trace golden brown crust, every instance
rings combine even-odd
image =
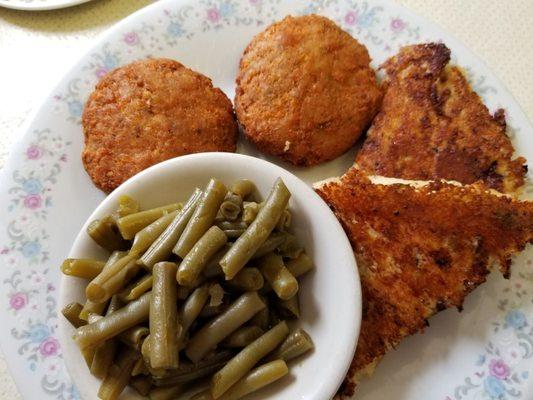
[[[213,87],[210,79],[185,67],[176,61],[167,59],[150,59],[135,62],[111,71],[97,85],[87,102],[83,115],[83,124],[85,139],[85,148],[82,155],[84,165],[94,183],[105,192],[110,192],[128,178],[156,163],[185,154],[212,151],[235,151],[238,130],[231,103],[221,90]]]
[[[346,396],[352,395],[356,384],[356,375],[397,345],[405,337],[424,329],[430,316],[446,308],[462,306],[465,296],[485,280],[492,263],[497,261],[504,275],[508,275],[513,253],[523,250],[527,243],[533,243],[533,202],[523,202],[488,191],[480,184],[458,186],[442,182],[433,182],[418,189],[406,184],[383,185],[374,184],[359,170],[352,168],[339,182],[327,184],[316,190],[339,218],[354,248],[360,273],[363,296],[363,313],[361,331],[355,357],[340,393]]]
[[[513,193],[523,185],[526,171],[525,158],[512,159],[514,150],[510,140],[507,136],[503,109],[492,116],[479,97],[472,89],[459,69],[455,67],[447,67],[451,51],[443,44],[431,43],[404,47],[381,67],[386,71],[385,92],[382,107],[368,131],[367,138],[356,160],[359,167],[372,174],[410,179],[442,179],[453,180],[468,184],[481,180],[490,187],[502,192]]]
[[[378,108],[381,98],[381,92],[377,85],[374,70],[369,66],[370,58],[365,47],[327,18],[315,15],[288,17],[274,24],[256,36],[247,47],[241,59],[237,82],[235,103],[237,116],[247,136],[260,150],[280,157],[296,165],[312,165],[333,159],[348,150],[370,123]]]

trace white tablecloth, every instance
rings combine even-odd
[[[21,125],[74,62],[83,54],[97,34],[134,11],[152,2],[151,0],[95,0],[86,4],[68,9],[44,12],[28,12],[0,9],[0,169],[4,163],[11,144],[16,140]],[[504,82],[520,103],[529,117],[533,119],[533,38],[531,31],[533,24],[533,0],[395,0],[407,7],[446,28],[482,58]],[[21,399],[1,356],[0,355],[0,399]]]

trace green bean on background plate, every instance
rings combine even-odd
[[[278,178],[275,183],[264,205],[260,210],[257,216],[247,229],[245,233],[240,236],[227,252],[220,262],[222,268],[227,279],[232,279],[244,266],[252,257],[259,248],[266,240],[275,227],[280,217],[287,205],[290,197],[290,193],[282,180]]]
[[[257,292],[246,292],[239,297],[226,311],[202,327],[190,340],[185,350],[187,357],[194,362],[200,361],[207,353],[238,328],[246,322],[265,306],[264,302],[259,297]]]
[[[213,375],[211,387],[211,394],[216,400],[227,391],[232,386],[247,374],[260,360],[271,352],[286,338],[289,333],[289,329],[286,323],[283,321],[274,327],[247,346],[235,356],[219,371]]]
[[[146,326],[141,325],[135,326],[121,333],[117,337],[121,342],[133,349],[140,352],[142,343],[146,337],[150,334],[150,330]]]
[[[190,286],[200,275],[210,259],[226,244],[227,238],[223,231],[216,226],[212,226],[200,237],[183,259],[179,266],[176,278],[179,284],[185,286]]]
[[[153,277],[151,274],[147,274],[131,283],[118,293],[120,299],[125,302],[129,302],[134,300],[138,298],[143,294],[152,289]]]
[[[293,276],[297,278],[313,269],[314,268],[312,259],[303,251],[298,257],[289,260],[284,263],[286,267]]]
[[[153,243],[165,230],[175,218],[179,211],[177,210],[165,214],[135,234],[131,248],[129,252],[140,254],[145,252]]]
[[[66,275],[87,279],[92,279],[96,277],[102,270],[106,262],[96,260],[88,259],[78,259],[68,258],[62,263],[61,267],[61,271]]]
[[[287,362],[304,354],[314,348],[313,342],[309,334],[299,327],[296,330],[292,331],[278,348],[269,356],[267,360],[272,360],[281,359]]]
[[[142,396],[146,397],[150,391],[151,387],[152,389],[152,384],[151,379],[147,376],[143,376],[145,375],[139,376],[133,375],[133,376],[130,380],[130,385]]]
[[[124,216],[117,221],[117,224],[119,231],[124,239],[131,240],[134,238],[135,234],[161,217],[166,214],[181,209],[183,205],[180,203],[174,203],[166,205]]]
[[[298,282],[285,266],[282,258],[279,254],[271,253],[255,261],[255,264],[280,299],[287,300],[294,296],[298,291],[299,287]]]
[[[109,251],[124,250],[129,247],[129,243],[121,235],[115,222],[110,216],[101,219],[92,221],[87,228],[87,233],[91,238],[95,242],[101,247]]]
[[[155,387],[150,391],[148,396],[150,400],[174,400],[180,395],[183,393],[183,385],[174,385],[176,386],[162,387]]]
[[[247,179],[242,179],[235,181],[230,187],[230,191],[238,195],[243,199],[247,197],[253,193],[255,189],[255,184],[251,181]]]
[[[139,356],[138,353],[130,349],[125,349],[118,357],[116,361],[109,369],[109,371],[102,383],[98,392],[98,397],[103,400],[115,400],[125,388],[130,380],[131,372],[135,363]]]
[[[192,195],[187,201],[183,207],[163,233],[156,239],[142,256],[139,262],[144,266],[150,270],[155,263],[166,260],[171,254],[173,249],[193,214],[202,195],[202,191],[200,189],[196,188]]]
[[[80,348],[84,348],[102,343],[106,340],[111,338],[136,325],[140,324],[148,319],[150,304],[151,292],[145,294],[138,299],[129,303],[125,306],[93,323],[78,328],[73,338]]]
[[[298,319],[300,316],[300,309],[298,293],[287,300],[278,299],[275,303],[277,307],[279,313],[282,318],[291,319]]]
[[[245,267],[236,274],[234,278],[226,282],[228,286],[234,289],[245,291],[257,291],[261,289],[264,284],[264,280],[263,276],[260,271],[256,268],[252,267]]]
[[[246,346],[251,343],[258,338],[263,334],[264,334],[264,330],[259,327],[260,326],[251,325],[249,326],[244,326],[240,328],[234,332],[226,339],[222,343],[223,347],[236,348],[241,348]]]
[[[150,331],[150,366],[155,369],[162,368],[168,369],[173,368],[177,368],[179,364],[178,349],[178,333],[177,296],[177,287],[175,279],[177,268],[176,263],[166,262],[159,262],[153,266],[153,283],[151,300],[149,313]]]
[[[83,320],[79,317],[80,313],[83,308],[82,305],[76,302],[67,304],[62,310],[62,315],[76,328],[85,325],[87,322]]]
[[[219,212],[224,219],[229,221],[233,221],[237,219],[241,212],[243,203],[243,200],[241,196],[230,192],[226,196],[219,209]]]
[[[194,245],[207,230],[212,226],[219,208],[227,192],[226,186],[216,179],[211,179],[206,188],[191,218],[187,224],[175,247],[174,246],[173,252],[180,257],[184,258]]]

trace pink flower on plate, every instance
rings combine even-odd
[[[38,159],[41,157],[42,153],[42,151],[40,147],[35,145],[32,145],[28,147],[26,151],[26,154],[28,158],[33,160]]]
[[[261,0],[249,0],[249,2],[253,5],[257,5],[261,3]]]
[[[354,25],[357,23],[358,17],[358,13],[355,11],[351,11],[347,12],[344,19],[347,24],[350,25]]]
[[[136,32],[132,31],[133,32],[129,32],[124,35],[124,42],[129,45],[137,45],[135,44],[139,43],[139,38]]]
[[[10,299],[10,306],[15,310],[19,310],[23,308],[27,305],[28,301],[28,297],[26,293],[19,292],[14,294],[13,294]]]
[[[501,359],[495,360],[497,359],[492,359],[489,365],[489,374],[497,378],[504,380],[510,375],[510,369],[508,365],[502,360]]]
[[[401,32],[406,27],[406,23],[401,19],[399,18],[395,18],[391,20],[390,26],[392,31],[395,32]]]
[[[207,10],[207,18],[210,22],[215,23],[219,21],[220,19],[220,12],[215,8],[211,8]]]
[[[59,345],[58,341],[54,338],[53,337],[49,337],[40,343],[39,348],[41,354],[45,357],[53,356],[57,354],[59,350]]]
[[[28,194],[24,199],[24,204],[26,208],[33,209],[37,209],[41,207],[42,203],[42,199],[40,195],[36,194]]]
[[[101,79],[103,76],[107,74],[108,70],[106,68],[102,67],[98,69],[97,69],[95,73],[97,77],[97,78]]]

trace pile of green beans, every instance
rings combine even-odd
[[[183,393],[197,392],[190,400],[238,400],[284,377],[289,372],[287,362],[313,349],[313,343],[309,335],[300,328],[289,328],[300,315],[298,278],[314,268],[312,261],[294,235],[289,232],[292,219],[288,205],[290,193],[281,179],[276,180],[268,197],[262,202],[255,197],[255,186],[250,180],[238,180],[228,188],[219,180],[211,179],[204,190],[196,189],[184,204],[174,203],[142,211],[138,202],[127,196],[120,196],[115,213],[90,223],[87,233],[97,244],[110,252],[109,260],[68,259],[60,266],[64,274],[88,280],[85,304],[71,303],[62,310],[63,314],[76,330],[73,338],[79,347],[91,373],[103,381],[97,396],[104,400],[114,400],[129,385],[143,396],[155,400],[182,398]]]

